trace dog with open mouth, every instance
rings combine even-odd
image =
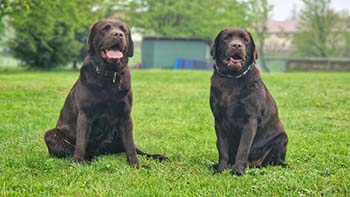
[[[55,128],[48,130],[45,134],[45,140],[50,155],[58,157],[64,157],[71,156],[75,162],[82,162],[91,160],[94,157],[103,154],[111,154],[125,152],[129,163],[133,165],[139,166],[139,161],[137,154],[144,155],[154,159],[163,160],[168,157],[158,154],[147,154],[137,148],[134,143],[133,136],[133,125],[131,117],[132,101],[132,92],[131,87],[130,72],[128,68],[128,58],[133,56],[133,43],[129,27],[125,24],[117,20],[108,19],[99,21],[93,25],[88,40],[88,54],[81,68],[79,78],[70,91],[66,99]]]
[[[232,165],[232,173],[240,176],[245,174],[246,166],[261,167],[268,165],[276,165],[287,166],[284,161],[287,149],[288,138],[282,123],[279,118],[276,103],[261,79],[260,73],[254,64],[258,56],[254,41],[251,35],[248,31],[241,29],[228,28],[221,31],[217,36],[211,49],[211,54],[214,60],[214,71],[211,78],[210,101],[210,105],[215,121],[215,128],[217,139],[217,147],[219,154],[219,159],[218,163],[212,166],[215,172],[222,172],[230,165]]]

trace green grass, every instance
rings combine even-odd
[[[248,169],[245,177],[231,176],[229,172],[214,175],[207,167],[217,161],[218,155],[215,144],[216,139],[213,127],[213,120],[208,101],[211,72],[205,71],[182,71],[138,70],[132,72],[132,80],[134,95],[133,117],[135,128],[135,143],[142,149],[151,153],[165,153],[170,159],[163,164],[140,157],[142,163],[148,165],[151,169],[136,169],[128,165],[124,154],[98,157],[91,165],[80,165],[73,163],[68,159],[49,158],[43,139],[44,131],[54,126],[67,93],[77,78],[78,72],[63,71],[59,72],[28,72],[11,70],[0,74],[0,196],[120,196],[250,196],[298,196],[309,195],[313,196],[330,195],[345,196],[350,194],[350,73],[277,73],[263,75],[264,80],[278,104],[280,115],[290,139],[286,161],[293,167],[285,169],[278,167],[269,167],[261,169]]]

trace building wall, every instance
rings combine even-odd
[[[209,46],[206,42],[202,41],[182,40],[151,40],[145,39],[142,44],[142,63],[144,68],[172,68],[174,63],[175,59],[179,58],[186,59],[200,60],[205,61],[209,59]]]
[[[154,62],[155,57],[154,59],[155,42],[150,41],[148,40],[144,40],[141,45],[141,55],[142,67],[147,68],[154,67],[155,63]]]

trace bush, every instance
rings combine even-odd
[[[79,43],[74,40],[74,36],[69,35],[73,33],[66,27],[62,27],[62,25],[53,25],[53,27],[49,32],[47,28],[38,29],[31,31],[24,31],[30,28],[30,24],[28,22],[26,26],[18,27],[16,33],[15,39],[10,42],[10,48],[16,58],[20,59],[24,64],[31,67],[46,68],[57,67],[55,66],[65,65],[70,62],[78,55],[79,47]]]
[[[93,5],[92,1],[67,1],[53,0],[49,1],[33,0],[29,0],[24,3],[17,6],[17,10],[11,13],[11,25],[15,31],[14,39],[9,42],[10,48],[15,57],[21,60],[23,65],[36,68],[49,68],[66,65],[81,58],[81,52],[86,40],[82,35],[87,36],[86,32],[89,27],[100,15],[96,12],[92,14],[91,6]]]

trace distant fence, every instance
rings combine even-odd
[[[271,69],[271,66],[273,71],[306,71],[350,71],[350,58],[286,58],[270,57],[266,57],[267,66]]]
[[[286,58],[270,57],[266,57],[267,66],[272,72],[299,71],[350,71],[350,58]],[[173,65],[173,69],[212,69],[213,63],[212,61],[206,61],[187,59],[180,58],[176,58]]]

